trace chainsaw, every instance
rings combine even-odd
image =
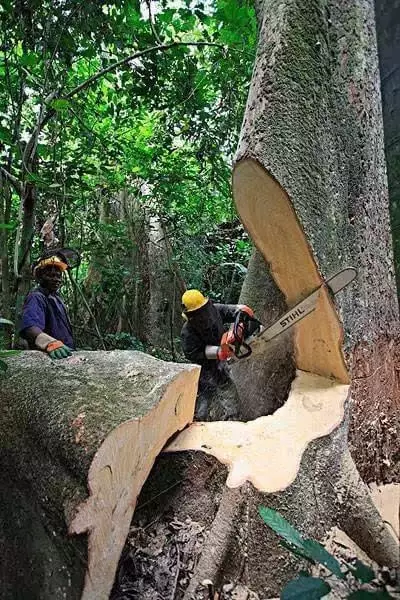
[[[305,298],[284,314],[273,324],[269,327],[265,328],[260,321],[243,311],[238,311],[233,326],[230,346],[234,353],[234,358],[239,359],[243,359],[249,357],[252,352],[252,345],[258,340],[262,340],[268,342],[287,330],[314,311],[317,305],[319,294],[322,289],[327,289],[332,297],[352,282],[357,277],[357,270],[351,266],[340,271],[325,281]]]

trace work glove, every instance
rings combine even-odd
[[[220,345],[217,352],[217,356],[218,360],[223,361],[228,359],[234,356],[234,351],[233,346],[235,339],[232,331],[231,330],[224,333],[221,339]]]
[[[46,351],[51,359],[59,359],[66,358],[72,355],[72,349],[65,345],[63,342],[57,340],[52,342],[46,347]]]
[[[238,309],[248,314],[249,316],[253,318],[254,316],[254,312],[249,306],[245,305],[238,305]]]
[[[72,349],[67,346],[61,341],[54,338],[43,332],[36,336],[35,344],[38,349],[47,352],[50,358],[55,359],[60,359],[69,357],[72,353]]]

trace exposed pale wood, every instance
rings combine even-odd
[[[400,483],[395,483],[377,486],[376,482],[368,485],[375,504],[384,521],[397,541],[400,541]]]
[[[254,242],[270,264],[271,273],[279,287],[285,295],[288,306],[293,306],[317,288],[322,282],[308,242],[287,194],[271,175],[255,160],[243,160],[235,167],[233,183],[237,208]],[[312,314],[295,326],[295,345],[296,363],[299,369],[312,372],[327,377],[334,377],[344,383],[348,383],[349,379],[341,348],[342,330],[335,308],[326,290],[321,290],[318,306]]]
[[[195,423],[181,433],[166,447],[165,451],[200,450],[214,456],[229,468],[227,483],[228,487],[238,487],[248,480],[261,492],[275,492],[287,488],[294,480],[299,469],[302,456],[309,443],[313,440],[331,433],[342,421],[344,413],[344,404],[348,394],[348,385],[339,384],[334,380],[303,372],[298,371],[286,404],[272,415],[261,417],[247,423],[237,422],[225,422]]]
[[[116,568],[129,528],[137,497],[157,456],[169,437],[192,420],[199,370],[196,366],[163,362],[140,352],[116,351],[112,352],[80,352],[67,360],[54,362],[40,352],[29,352],[9,360],[9,377],[2,382],[0,427],[3,433],[0,460],[2,471],[11,473],[10,486],[18,485],[27,504],[32,506],[32,532],[25,530],[25,539],[30,539],[37,524],[53,533],[41,548],[40,567],[31,572],[30,562],[20,566],[21,573],[16,590],[6,583],[12,575],[5,571],[12,563],[19,564],[23,549],[7,538],[0,525],[0,536],[4,549],[0,577],[4,586],[11,590],[10,598],[32,580],[31,586],[43,600],[66,597],[70,600],[107,600],[113,584]],[[0,522],[9,517],[14,508],[3,504]]]

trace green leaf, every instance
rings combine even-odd
[[[14,356],[19,355],[21,351],[19,350],[0,350],[0,358],[6,358],[10,356]]]
[[[259,509],[260,516],[269,527],[288,542],[301,549],[304,547],[304,540],[299,532],[283,517],[276,511],[267,507],[261,506]]]
[[[296,547],[303,558],[308,558],[324,566],[339,578],[343,579],[344,575],[341,570],[339,562],[318,542],[310,539],[303,539],[300,533],[275,510],[265,507],[260,507],[259,512],[265,523],[286,541]],[[293,551],[292,547],[288,549]]]
[[[12,135],[10,131],[6,128],[4,126],[0,125],[0,141],[1,141],[9,145],[12,144]]]
[[[56,99],[51,101],[50,106],[54,109],[58,111],[62,111],[67,109],[70,105],[70,101],[66,99]]]
[[[33,53],[30,52],[25,54],[20,57],[20,61],[21,65],[26,66],[34,66],[37,62],[37,56]]]
[[[37,145],[37,152],[39,156],[44,158],[45,157],[49,156],[50,154],[51,147],[46,144],[42,143]]]
[[[4,361],[0,360],[0,371],[2,372],[6,372],[6,371],[8,367],[6,363]]]
[[[359,590],[352,593],[348,596],[348,600],[389,600],[393,597],[385,590],[369,591],[363,590]]]
[[[307,577],[301,576],[289,582],[282,591],[280,595],[281,600],[318,600],[328,594],[331,589],[327,583],[321,579],[313,577]]]
[[[375,574],[373,570],[368,566],[363,563],[357,559],[354,564],[348,565],[353,574],[360,582],[364,583],[368,583],[375,579]]]
[[[342,580],[346,576],[341,572],[340,564],[335,557],[330,554],[320,543],[312,539],[308,539],[304,541],[303,549],[307,554],[311,558],[316,562],[326,567],[330,571]]]
[[[33,173],[27,173],[25,177],[26,181],[30,182],[31,183],[43,182],[43,180],[37,175]]]
[[[8,230],[12,230],[16,228],[17,224],[16,222],[13,222],[9,223],[0,223],[0,229]]]
[[[282,546],[288,550],[294,555],[299,558],[302,559],[308,560],[311,564],[315,565],[315,561],[307,554],[303,552],[297,547],[291,544],[290,544],[283,540],[280,540],[280,545]]]

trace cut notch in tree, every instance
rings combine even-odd
[[[304,232],[287,194],[275,179],[256,160],[246,159],[236,165],[233,177],[234,194],[238,210],[244,223],[256,245],[270,265],[271,273],[279,287],[284,294],[288,305],[293,306],[319,286],[322,280]],[[296,364],[299,369],[327,377],[333,377],[343,383],[349,383],[349,378],[341,346],[343,336],[342,329],[336,310],[327,290],[322,288],[315,312],[295,326],[295,350]]]

